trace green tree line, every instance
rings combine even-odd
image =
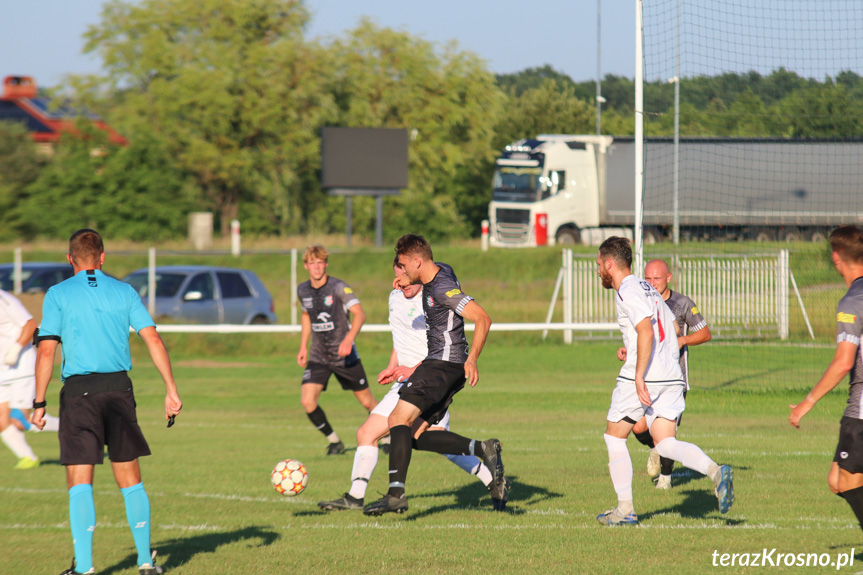
[[[136,3],[114,0],[104,6],[100,21],[86,32],[84,52],[100,56],[104,64],[101,75],[72,78],[55,93],[55,99],[98,113],[130,142],[127,146],[114,145],[81,118],[77,135],[66,134],[49,157],[37,151],[23,126],[0,122],[0,201],[3,223],[0,240],[67,237],[69,230],[85,225],[100,228],[113,237],[152,241],[184,236],[190,211],[213,211],[223,234],[233,219],[240,219],[246,234],[266,236],[342,232],[345,228],[344,198],[329,197],[320,185],[320,129],[325,126],[405,128],[409,133],[409,187],[385,202],[385,236],[388,241],[409,229],[437,240],[475,236],[486,213],[495,156],[505,144],[541,133],[595,133],[595,81],[576,82],[546,65],[496,77],[479,57],[452,44],[441,45],[366,21],[339,37],[320,41],[306,36],[309,13],[301,0],[143,0]],[[753,72],[681,79],[680,129],[683,136],[818,138],[855,138],[863,134],[863,80],[850,70],[821,80],[805,78],[781,68],[765,76]],[[602,133],[620,136],[633,134],[633,79],[610,75],[603,78]],[[645,84],[647,136],[671,135],[673,127],[673,85],[659,81]],[[358,234],[373,234],[376,207],[369,197],[354,201],[353,225]]]

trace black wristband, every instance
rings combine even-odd
[[[47,404],[47,401],[44,401],[38,402],[34,400],[33,403],[33,409],[45,408]]]

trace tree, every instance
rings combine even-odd
[[[422,233],[432,239],[467,235],[467,214],[475,217],[477,205],[486,205],[490,198],[489,184],[482,189],[464,175],[483,169],[495,156],[492,140],[502,98],[492,76],[478,57],[451,44],[438,51],[434,44],[391,29],[377,27],[369,21],[363,21],[356,29],[330,46],[330,56],[335,64],[331,88],[338,110],[334,125],[353,127],[375,127],[406,128],[410,134],[409,155],[409,187],[398,197],[385,200],[387,222],[402,222],[400,227],[388,225],[385,230],[388,237],[397,237],[406,231]],[[371,200],[361,199],[354,203],[356,229],[371,229],[374,213]],[[329,221],[343,221],[344,199],[316,199],[327,207],[326,214],[315,214]]]
[[[500,150],[506,145],[519,139],[533,137],[542,133],[575,134],[591,133],[595,132],[595,112],[593,108],[575,96],[573,87],[560,87],[558,83],[552,80],[547,80],[539,87],[526,90],[519,97],[510,92],[508,106],[499,123],[495,140],[495,149]]]
[[[217,211],[222,233],[226,235],[242,201],[267,202],[274,226],[282,231],[298,225],[297,205],[301,194],[301,168],[317,151],[313,144],[316,130],[327,109],[327,96],[322,90],[326,76],[317,47],[302,38],[308,15],[300,0],[252,0],[244,2],[229,0],[144,0],[137,4],[114,0],[104,7],[101,22],[88,30],[85,52],[100,54],[106,66],[108,87],[121,94],[121,103],[112,110],[111,123],[129,135],[146,128],[163,141],[170,156],[194,178],[207,204]]]
[[[0,124],[0,212],[3,224],[0,228],[0,239],[7,240],[15,238],[19,225],[14,210],[25,194],[26,187],[37,179],[46,160],[45,156],[39,152],[30,133],[23,124],[3,120]]]

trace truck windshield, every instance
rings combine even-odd
[[[539,200],[539,193],[543,186],[541,182],[542,166],[498,166],[495,172],[493,183],[493,200],[498,201],[523,202],[533,202]]]

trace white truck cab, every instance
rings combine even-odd
[[[497,161],[493,184],[493,199],[489,206],[490,245],[501,247],[527,247],[546,245],[580,243],[582,230],[601,226],[605,210],[605,164],[606,152],[614,139],[609,136],[583,135],[541,135],[533,139],[520,140],[506,147]]]

